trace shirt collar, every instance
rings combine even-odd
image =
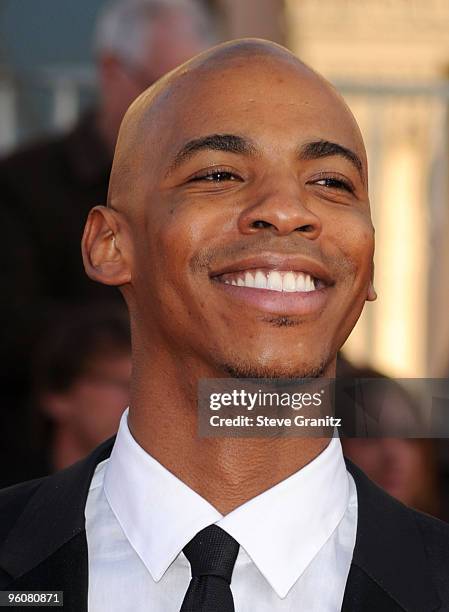
[[[160,580],[169,566],[198,531],[215,522],[236,539],[244,549],[281,599],[285,596],[332,534],[342,519],[348,506],[349,482],[339,439],[334,437],[322,453],[298,472],[234,510],[224,517],[208,502],[165,468],[138,445],[129,431],[126,411],[122,418],[114,447],[106,469],[104,487],[107,499],[128,540],[147,568],[155,581]]]
[[[335,436],[330,442],[326,449],[311,462],[283,481],[237,508],[222,519],[218,524],[239,542],[278,595],[283,599],[338,526],[346,511],[349,499],[349,482],[339,438]]]
[[[127,423],[128,409],[122,417],[114,446],[105,472],[104,487],[106,497],[129,542],[145,564],[155,581],[159,581],[165,572],[186,544],[203,528],[220,520],[222,516],[213,506],[174,475],[140,447],[131,434]]]

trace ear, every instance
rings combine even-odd
[[[374,287],[374,261],[372,264],[372,268],[371,277],[368,289],[366,301],[375,301],[377,298],[377,294]]]
[[[115,210],[102,206],[96,206],[90,212],[87,219],[82,240],[82,252],[85,271],[92,280],[108,285],[119,286],[129,283],[131,279],[131,240],[129,228],[122,214]]]

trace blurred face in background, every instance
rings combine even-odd
[[[342,439],[345,455],[355,463],[378,485],[405,504],[428,512],[435,511],[434,504],[435,484],[434,479],[435,469],[433,448],[429,440],[389,438],[368,439]]]
[[[127,109],[136,97],[165,74],[205,49],[205,42],[201,38],[192,19],[187,16],[184,11],[176,10],[167,10],[147,24],[147,33],[143,38],[137,60],[127,60],[112,53],[104,53],[99,57],[98,64],[100,91],[102,106],[107,109],[105,119],[108,123],[104,128],[116,137],[120,123]]]
[[[86,364],[82,374],[72,382],[69,388],[63,391],[46,393],[41,400],[42,409],[52,421],[56,430],[62,429],[85,455],[99,444],[116,433],[122,413],[128,404],[129,396],[129,384],[131,372],[131,356],[127,353],[119,353],[111,356],[95,356]]]

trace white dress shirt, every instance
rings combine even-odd
[[[224,516],[142,449],[133,438],[128,428],[126,411],[123,416],[111,457],[98,465],[90,486],[86,507],[86,526],[89,566],[88,612],[178,612],[190,581],[190,566],[181,549],[203,528],[215,523],[241,543],[231,582],[236,612],[335,612],[340,610],[354,549],[357,523],[357,495],[354,481],[346,469],[339,439],[333,438],[327,448],[309,464],[291,476]]]

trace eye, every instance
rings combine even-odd
[[[193,182],[204,181],[212,183],[219,183],[229,181],[242,181],[241,177],[234,173],[228,170],[215,168],[203,172],[196,175],[191,178],[188,182]]]
[[[350,182],[343,179],[339,177],[326,176],[318,179],[318,180],[313,181],[313,184],[325,187],[329,189],[333,189],[342,190],[346,191],[350,193],[354,193],[354,188]]]

